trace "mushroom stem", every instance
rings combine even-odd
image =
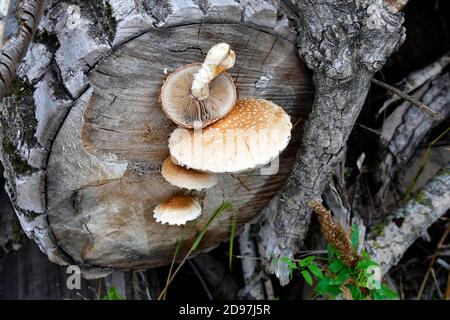
[[[219,43],[211,48],[208,52],[204,62],[198,72],[194,74],[191,89],[192,95],[199,100],[203,100],[209,97],[209,84],[213,79],[223,72],[233,67],[235,62],[235,54],[228,44],[224,43]]]

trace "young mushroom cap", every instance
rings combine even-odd
[[[188,128],[193,128],[196,123],[199,123],[202,128],[221,118],[231,111],[236,100],[236,89],[232,79],[227,73],[222,73],[213,79],[209,84],[209,94],[207,98],[203,100],[199,100],[192,95],[191,90],[194,74],[201,69],[202,65],[198,63],[194,63],[179,68],[168,76],[163,85],[161,92],[162,109],[170,119],[179,125]]]
[[[165,200],[158,205],[154,210],[154,217],[156,221],[162,224],[166,223],[170,225],[183,225],[189,221],[194,220],[200,216],[201,212],[201,208],[200,204],[198,200],[192,197],[180,194],[179,195],[175,195]]]
[[[210,188],[217,184],[218,179],[216,175],[185,168],[181,166],[177,165],[173,163],[170,157],[164,161],[161,169],[161,173],[164,178],[171,184],[178,187],[193,190],[200,190]]]
[[[279,106],[269,101],[261,99],[240,99],[236,103],[232,111],[224,118],[203,129],[189,130],[182,128],[175,129],[169,137],[169,147],[172,159],[176,164],[197,170],[212,173],[239,172],[253,169],[267,164],[279,155],[289,143],[292,126],[289,115]]]

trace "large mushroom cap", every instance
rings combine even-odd
[[[213,174],[210,174],[182,167],[173,163],[170,157],[164,161],[161,169],[161,173],[164,178],[171,184],[178,187],[183,188],[194,190],[200,190],[210,188],[217,184],[217,176]]]
[[[170,225],[182,225],[189,221],[194,220],[201,215],[201,207],[198,201],[192,197],[179,194],[171,197],[165,200],[158,205],[154,210],[154,218],[157,220],[155,221],[163,224],[166,223]]]
[[[162,108],[168,117],[177,124],[184,127],[193,128],[195,124],[199,123],[202,128],[221,118],[230,112],[236,100],[236,89],[232,78],[226,73],[222,73],[213,79],[209,85],[209,94],[206,99],[200,100],[194,97],[191,93],[191,88],[193,80],[193,75],[200,70],[202,64],[198,63],[194,63],[182,67],[170,74],[165,81],[161,91]]]
[[[237,172],[248,170],[265,165],[274,159],[285,149],[289,142],[292,125],[289,117],[281,107],[269,101],[261,99],[242,99],[237,101],[232,111],[224,118],[201,130],[189,130],[182,128],[176,128],[169,138],[169,146],[172,159],[177,164],[201,171],[214,173]]]

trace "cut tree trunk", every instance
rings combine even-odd
[[[50,2],[33,43],[17,73],[20,77],[10,95],[1,102],[1,157],[4,164],[8,192],[23,228],[29,237],[33,238],[52,261],[63,264],[74,263],[80,265],[88,276],[102,276],[112,269],[143,269],[171,263],[177,240],[184,239],[183,252],[223,201],[231,201],[238,208],[237,233],[248,222],[255,218],[281,187],[292,168],[301,137],[301,121],[309,112],[313,93],[310,75],[297,54],[296,33],[282,4],[275,2],[217,0],[198,4],[194,1],[112,1],[88,1]],[[160,176],[160,165],[168,155],[167,139],[175,125],[165,117],[158,99],[161,86],[167,73],[187,63],[202,61],[208,49],[217,42],[228,42],[237,54],[236,64],[230,73],[237,85],[239,98],[252,97],[269,99],[285,108],[293,123],[300,123],[293,130],[291,143],[280,157],[280,170],[276,175],[266,176],[257,172],[221,176],[217,186],[207,191],[202,217],[181,227],[157,224],[152,215],[154,206],[177,191]],[[226,212],[213,222],[201,243],[201,250],[210,249],[228,238],[230,233],[231,213]]]

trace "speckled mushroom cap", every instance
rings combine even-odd
[[[223,117],[231,111],[236,100],[236,89],[233,80],[227,73],[223,72],[213,79],[209,85],[209,94],[207,98],[203,100],[196,99],[191,93],[191,88],[194,74],[200,70],[202,64],[198,63],[194,63],[179,68],[169,75],[165,81],[161,90],[161,95],[162,109],[170,119],[182,127],[193,128],[195,124],[204,127]]]
[[[183,225],[187,222],[193,220],[199,217],[201,213],[201,208],[200,204],[197,199],[185,195],[179,194],[171,197],[165,200],[158,205],[154,210],[154,217],[156,221],[162,224],[166,223],[170,225]]]
[[[217,184],[218,179],[216,175],[185,168],[181,166],[177,165],[173,163],[170,157],[164,161],[161,169],[161,173],[164,178],[171,184],[178,187],[193,190],[200,190],[210,188]]]
[[[269,101],[261,99],[241,99],[236,102],[234,109],[225,117],[201,130],[189,130],[182,128],[176,128],[169,138],[169,146],[172,159],[175,163],[193,169],[213,173],[238,172],[253,169],[265,165],[275,158],[285,149],[289,142],[292,125],[289,117],[281,107]]]

